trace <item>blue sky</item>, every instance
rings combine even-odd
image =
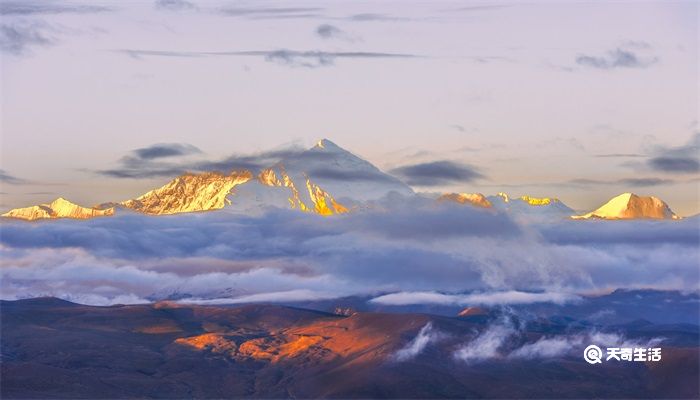
[[[193,156],[215,160],[235,154],[248,154],[292,146],[310,146],[324,136],[386,170],[427,162],[448,161],[477,169],[480,177],[442,186],[415,187],[427,191],[499,192],[558,197],[576,209],[592,209],[614,195],[626,191],[659,196],[681,215],[698,213],[698,2],[462,2],[189,2],[172,0],[123,2],[3,1],[1,6],[2,88],[2,209],[49,201],[59,194],[83,205],[132,198],[168,180],[162,177],[128,179],[102,176],[97,171],[113,168],[131,151],[158,143],[182,143],[201,150]]]

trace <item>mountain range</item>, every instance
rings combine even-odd
[[[133,199],[101,204],[94,207],[83,207],[60,198],[50,203],[15,209],[2,214],[3,217],[27,220],[66,218],[83,219],[116,215],[122,210],[129,210],[148,215],[161,215],[219,210],[247,213],[256,213],[271,207],[286,208],[328,216],[362,209],[387,196],[396,195],[407,197],[418,196],[411,187],[359,157],[343,149],[327,139],[323,139],[310,149],[287,156],[275,164],[260,170],[240,169],[226,172],[212,171],[197,173],[185,173],[162,186]],[[605,219],[679,219],[666,203],[655,197],[643,197],[630,193],[620,194],[594,211],[578,216],[575,211],[556,198],[538,198],[527,196],[513,198],[504,193],[489,197],[479,193],[446,193],[438,197],[438,203],[453,203],[512,213],[519,216],[544,218]]]

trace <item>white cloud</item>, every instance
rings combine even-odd
[[[406,361],[414,358],[419,354],[431,343],[436,341],[441,337],[440,333],[434,330],[432,323],[429,322],[423,326],[415,338],[403,348],[399,350],[394,354],[393,359],[397,361]]]
[[[514,291],[505,291],[501,292],[489,292],[464,295],[445,294],[436,292],[401,292],[384,295],[374,298],[370,301],[376,303],[386,305],[404,305],[427,304],[456,305],[486,305],[523,304],[546,302],[558,304],[570,303],[580,300],[580,297],[574,294],[558,292],[549,292],[537,293]]]
[[[509,323],[491,324],[485,331],[480,334],[474,339],[454,352],[454,357],[465,362],[470,363],[482,361],[501,357],[500,350],[508,338],[517,334],[517,330]]]
[[[77,296],[99,295],[108,298],[132,295],[139,299],[186,298],[243,301],[282,301],[390,293],[373,299],[374,304],[397,305],[424,304],[496,306],[545,302],[560,304],[578,301],[577,293],[619,288],[649,288],[687,290],[697,289],[698,232],[695,222],[686,220],[665,224],[642,221],[605,224],[582,224],[568,221],[547,225],[519,225],[506,216],[467,209],[425,207],[396,204],[391,212],[369,211],[333,218],[316,218],[299,212],[274,210],[255,217],[213,213],[160,217],[120,216],[88,221],[54,221],[43,223],[2,222],[0,240],[0,289],[5,299],[34,295]],[[112,287],[109,293],[97,292],[96,287]]]

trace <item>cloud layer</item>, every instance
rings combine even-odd
[[[327,218],[289,210],[271,210],[257,217],[221,212],[155,217],[124,214],[120,216],[84,221],[52,221],[44,223],[2,222],[0,240],[0,285],[4,298],[49,295],[108,303],[126,298],[137,299],[189,298],[204,302],[223,298],[230,302],[263,301],[296,301],[357,295],[378,297],[374,302],[390,304],[518,304],[538,302],[564,303],[577,300],[576,292],[624,287],[694,290],[699,280],[697,266],[699,236],[696,219],[663,222],[637,221],[572,221],[526,226],[501,213],[448,204],[403,204],[394,199],[390,208]]]

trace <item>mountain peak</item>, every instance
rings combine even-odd
[[[608,219],[680,219],[663,200],[653,196],[639,196],[630,192],[626,192],[614,197],[597,209],[589,213],[579,216],[573,216],[574,219],[587,219],[591,218]]]
[[[548,205],[552,203],[556,203],[560,200],[556,198],[547,198],[549,197],[539,198],[533,197],[526,195],[522,195],[519,199],[529,204],[529,205],[536,206]]]
[[[230,202],[227,197],[233,188],[251,180],[253,174],[249,171],[234,171],[228,174],[216,172],[186,173],[176,178],[159,188],[150,191],[135,199],[124,201],[120,205],[143,213],[152,215],[175,214],[185,212],[204,211],[220,209]]]
[[[83,207],[69,201],[61,196],[50,203],[37,205],[23,208],[13,209],[2,215],[4,217],[28,220],[64,218],[85,219],[102,216],[109,216],[114,214],[114,208],[109,208],[102,210],[94,208]]]
[[[342,150],[342,148],[341,148],[333,142],[325,138],[321,139],[321,141],[320,139],[312,149],[337,150]]]
[[[439,202],[454,202],[460,204],[468,204],[481,207],[487,208],[491,208],[492,206],[491,202],[481,193],[449,193],[441,195],[438,199]]]
[[[504,192],[500,192],[496,195],[499,197],[506,203],[508,203],[510,200],[509,196],[505,193]]]
[[[75,206],[76,204],[62,197],[58,197],[49,204],[51,206]]]

